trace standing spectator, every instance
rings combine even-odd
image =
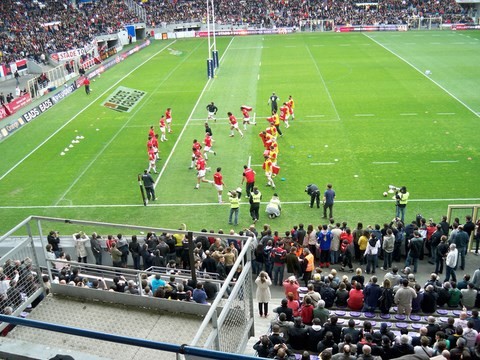
[[[306,264],[305,270],[303,274],[303,279],[305,283],[305,286],[307,286],[309,281],[311,277],[311,275],[314,269],[314,255],[310,252],[308,248],[304,248],[304,260],[303,260]]]
[[[455,269],[457,265],[458,259],[458,249],[457,251],[456,246],[453,242],[449,247],[449,251],[446,258],[445,262],[446,266],[446,277],[444,281],[444,282],[449,281],[451,276],[454,282],[456,282],[456,276]]]
[[[272,284],[272,282],[268,275],[265,271],[261,271],[255,282],[257,286],[256,294],[256,298],[258,302],[259,315],[262,316],[268,317],[268,304],[271,299],[271,293],[269,288]]]
[[[290,276],[290,277],[286,279],[283,283],[284,292],[287,297],[289,293],[293,294],[293,299],[298,301],[299,297],[298,290],[300,286],[295,276]]]
[[[411,262],[414,266],[414,273],[416,273],[418,268],[418,262],[421,252],[421,250],[423,246],[423,240],[420,234],[420,232],[416,231],[414,231],[414,237],[410,240],[409,241],[409,249],[405,263],[405,268],[410,266]]]
[[[443,272],[444,263],[449,249],[449,246],[447,240],[447,236],[442,234],[441,239],[441,240],[437,248],[436,261],[436,266],[435,273],[438,274],[442,274]]]
[[[327,208],[329,211],[329,218],[333,218],[333,208],[335,196],[335,192],[332,188],[332,184],[328,183],[330,184],[327,184],[327,188],[324,193],[323,200],[323,218],[327,218]]]
[[[134,269],[139,270],[140,270],[140,257],[141,247],[137,240],[137,236],[136,235],[132,235],[132,240],[128,247],[130,253],[131,253],[133,261]],[[162,251],[160,251],[161,253],[162,254]],[[163,256],[161,257],[166,257],[162,255]]]
[[[101,237],[95,232],[94,232],[91,237],[90,242],[91,249],[95,258],[96,265],[102,265],[102,255],[103,249],[100,241]]]
[[[459,225],[458,227],[458,231],[455,237],[455,242],[460,260],[460,269],[463,270],[465,269],[465,258],[467,250],[469,240],[469,236],[467,232],[464,231],[463,225]]]
[[[286,259],[287,253],[285,249],[284,250],[284,245],[283,241],[278,241],[276,247],[272,251],[271,255],[273,259],[273,276],[274,274],[273,284],[276,285],[281,286],[283,282],[283,277]]]
[[[77,258],[77,261],[87,263],[87,251],[85,245],[86,242],[90,240],[88,236],[82,231],[79,232],[72,235],[74,240]]]
[[[320,266],[322,269],[325,265],[328,268],[330,265],[329,260],[330,262],[330,251],[332,238],[332,234],[330,230],[328,229],[327,225],[323,225],[321,231],[318,233],[317,238],[318,244],[321,252],[320,253]]]
[[[363,312],[374,312],[377,307],[379,299],[382,295],[382,290],[377,283],[378,280],[376,276],[372,276],[369,283],[365,287],[363,292],[364,294],[364,303]]]
[[[57,258],[62,250],[60,246],[60,240],[59,233],[56,231],[50,231],[49,235],[47,237],[47,242],[52,246],[52,250],[55,254],[55,255]]]
[[[224,256],[220,256],[216,267],[216,271],[218,275],[218,279],[221,280],[225,280],[227,277],[227,273],[225,263],[225,258]]]
[[[386,234],[383,238],[383,242],[382,245],[384,260],[383,267],[381,267],[382,270],[386,270],[392,267],[392,257],[395,244],[395,235],[394,237],[393,232],[391,228],[387,229]]]
[[[405,315],[410,316],[412,309],[412,300],[417,297],[415,290],[411,287],[409,285],[408,279],[404,279],[402,282],[402,286],[398,289],[394,297],[394,301],[398,308],[398,313],[401,314],[405,313]]]
[[[285,261],[286,261],[287,272],[287,276],[297,276],[299,275],[301,271],[300,264],[298,257],[296,253],[298,249],[294,246],[290,247],[290,252],[291,253],[287,254]]]
[[[378,261],[378,252],[380,248],[380,239],[377,239],[375,233],[372,232],[370,235],[370,238],[367,245],[364,256],[366,256],[367,264],[366,269],[366,273],[369,274],[371,269],[373,275],[374,274],[375,274]]]
[[[437,253],[437,249],[441,241],[441,238],[443,234],[440,224],[437,224],[435,230],[430,238],[430,244],[431,248],[430,250],[431,254],[431,258],[429,261],[430,264],[436,264]]]
[[[478,219],[475,225],[475,229],[474,236],[476,246],[475,251],[475,255],[477,256],[479,255],[480,237],[480,219]]]
[[[18,70],[15,70],[14,75],[16,82],[17,87],[20,83],[19,78],[20,78],[20,74],[19,74]]]
[[[339,259],[340,239],[343,232],[342,231],[340,227],[341,225],[340,223],[336,223],[334,228],[332,230],[331,228],[332,238],[330,252],[330,263],[335,264],[337,264]]]

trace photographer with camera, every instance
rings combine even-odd
[[[314,203],[315,201],[318,209],[320,206],[320,191],[317,185],[313,184],[309,184],[308,186],[307,184],[305,191],[310,197],[310,208],[312,208]]]
[[[400,189],[395,192],[396,208],[396,217],[401,219],[402,223],[404,223],[405,211],[408,202],[409,196],[409,192],[408,192],[406,187],[402,186]]]

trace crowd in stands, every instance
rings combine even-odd
[[[124,25],[144,21],[130,11],[123,0],[97,0],[74,7],[70,1],[45,0],[41,2],[32,2],[25,0],[20,0],[15,2],[7,1],[0,2],[0,23],[1,63],[7,63],[26,57],[32,58],[39,62],[45,62],[47,56],[53,53],[83,47],[91,42],[95,36],[120,30]],[[329,0],[319,2],[295,0],[288,1],[250,0],[235,2],[228,0],[214,1],[216,23],[224,25],[246,25],[268,27],[300,26],[301,21],[314,20],[334,20],[335,24],[343,25],[348,24],[406,24],[409,17],[441,17],[443,23],[471,22],[468,6],[463,8],[454,0],[431,1],[413,0],[406,1],[390,0],[379,1],[378,6],[357,6],[357,1],[349,0],[340,3]],[[139,0],[137,5],[145,7],[148,27],[180,22],[206,22],[206,1],[169,1],[151,0],[144,2]]]
[[[465,254],[469,239],[473,239],[475,246],[480,239],[480,222],[474,223],[469,215],[461,225],[457,217],[450,226],[444,216],[438,224],[418,216],[416,220],[406,226],[396,219],[382,228],[378,225],[364,227],[360,222],[353,231],[344,223],[336,223],[331,218],[329,224],[321,225],[316,229],[310,224],[305,231],[302,223],[280,236],[266,227],[259,237],[254,260],[254,271],[269,279],[273,285],[283,286],[285,297],[280,306],[273,311],[278,315],[272,322],[271,332],[262,337],[254,346],[260,356],[281,359],[295,358],[293,352],[310,354],[315,352],[322,359],[392,359],[415,354],[426,359],[439,355],[438,359],[480,359],[480,321],[477,309],[480,305],[480,269],[475,270],[474,274],[462,274],[462,278],[450,277],[457,268],[465,270]],[[420,258],[437,267],[425,284],[416,281],[417,262]],[[420,325],[417,336],[412,336],[407,329],[413,322],[421,322],[421,314],[429,324]],[[358,331],[354,317],[362,313],[367,319],[363,323],[363,330]],[[381,269],[387,271],[381,280],[376,274],[381,254],[384,261]],[[367,315],[384,320],[378,330],[368,319]],[[409,322],[403,328],[394,326],[392,310],[396,319]],[[268,308],[259,300],[259,316],[268,315]],[[344,315],[349,324],[339,325],[337,310]],[[453,268],[443,276],[443,270],[437,265],[445,263]],[[438,314],[450,314],[454,310],[460,317],[441,318]],[[354,276],[340,275],[337,271],[345,272],[347,263]],[[449,265],[447,258],[452,253],[456,253],[455,263]],[[360,266],[353,270],[352,260]],[[400,261],[400,268],[391,263]],[[405,263],[401,258],[404,252],[406,256]],[[288,274],[283,281],[283,270]]]

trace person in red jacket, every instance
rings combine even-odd
[[[356,311],[360,311],[363,307],[364,299],[364,295],[363,293],[361,284],[357,282],[355,285],[355,288],[352,288],[349,293],[349,297],[347,303],[348,307],[352,310]]]
[[[313,313],[314,307],[313,307],[311,298],[308,295],[304,298],[302,306],[300,310],[300,315],[302,319],[303,324],[308,325],[312,325],[313,323]]]
[[[85,87],[85,91],[87,95],[89,95],[91,91],[90,88],[90,80],[85,75],[83,83]]]

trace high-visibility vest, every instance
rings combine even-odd
[[[399,204],[402,205],[406,205],[408,201],[409,196],[409,192],[405,192],[407,193],[402,193],[400,197]]]
[[[253,203],[260,203],[261,199],[261,194],[259,191],[257,194],[253,193],[251,194]]]
[[[230,197],[230,200],[231,208],[239,208],[239,204],[240,200],[238,197]]]

